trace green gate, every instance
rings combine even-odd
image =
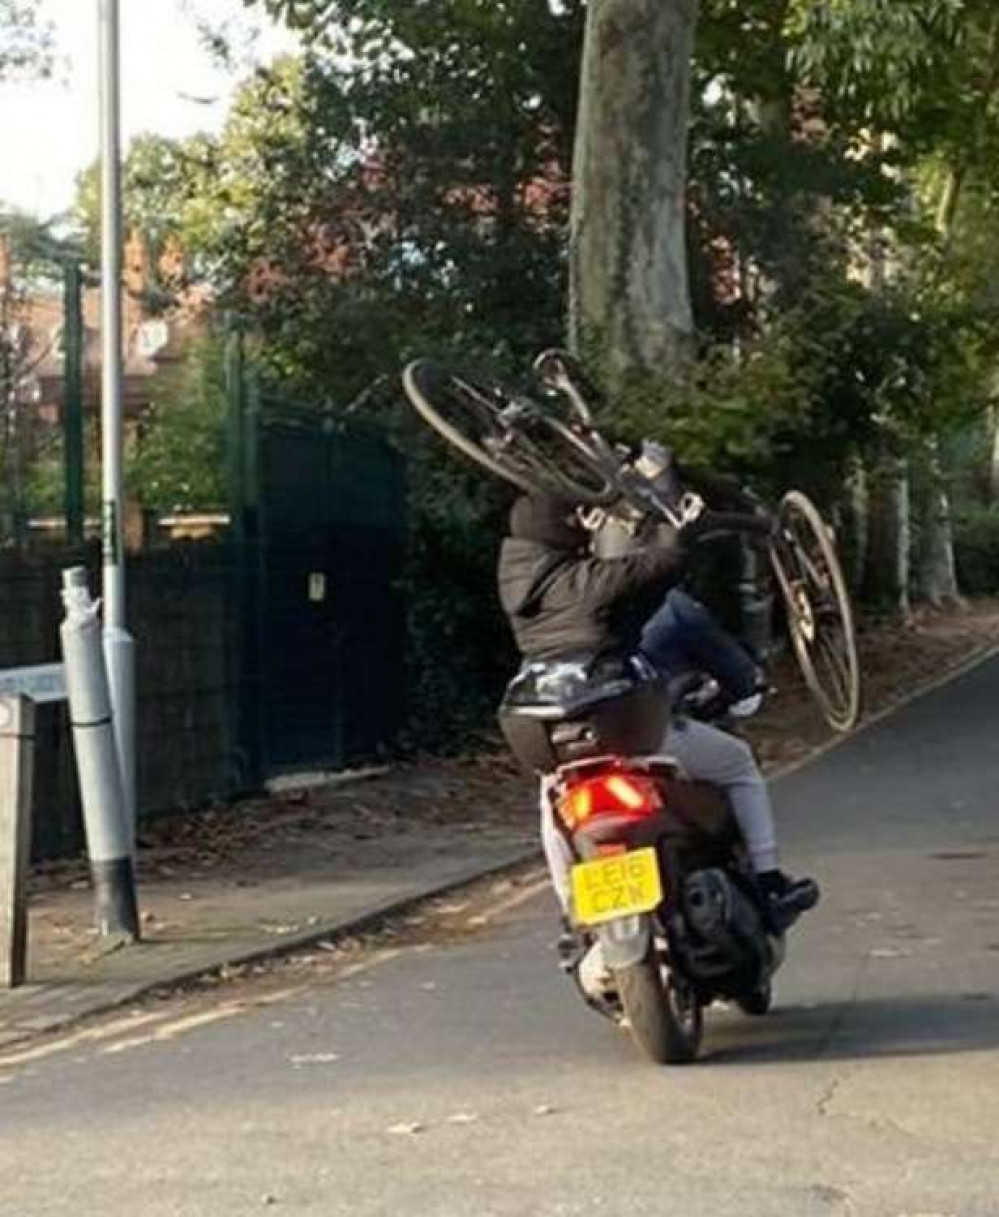
[[[231,369],[231,469],[233,533],[236,550],[239,665],[243,675],[239,723],[242,759],[248,780],[295,769],[335,766],[377,754],[397,733],[404,717],[404,610],[401,587],[404,546],[405,490],[401,459],[377,433],[345,426],[326,409],[264,392],[244,375],[238,355]]]

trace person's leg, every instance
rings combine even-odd
[[[779,868],[779,854],[771,803],[765,780],[757,765],[751,749],[745,742],[710,725],[690,720],[679,720],[671,726],[665,745],[665,752],[676,759],[690,778],[707,782],[725,790],[740,828],[754,871],[761,873]]]
[[[715,678],[729,696],[735,700],[744,699],[759,691],[760,671],[742,647],[724,630],[705,607],[686,593],[674,588],[668,594],[661,607],[645,624],[639,650],[659,669],[673,676],[695,669],[703,671]]]
[[[677,593],[674,589],[668,593],[660,607],[646,623],[643,629],[640,645],[640,651],[658,671],[675,678],[697,668],[695,660],[687,651],[679,618]]]
[[[541,836],[543,849],[554,889],[564,915],[568,917],[570,910],[571,887],[570,874],[574,858],[570,847],[555,823],[555,812],[549,794],[552,784],[551,780],[546,778],[541,780],[540,793]]]
[[[768,915],[773,929],[780,932],[789,928],[801,913],[815,907],[820,897],[818,886],[813,879],[792,880],[781,871],[772,808],[766,784],[748,745],[725,732],[704,723],[682,720],[672,726],[665,742],[665,752],[675,758],[690,778],[712,783],[726,792],[746,845],[747,851],[769,911]]]

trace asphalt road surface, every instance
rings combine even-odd
[[[641,1060],[624,1034],[583,1008],[555,969],[553,904],[537,883],[512,889],[473,934],[374,949],[346,970],[301,963],[280,976],[154,1003],[0,1059],[0,1217],[244,1217],[256,1213],[507,1217],[661,1214],[763,1217],[845,1214],[878,1217],[998,1217],[999,1205],[999,660],[990,662],[852,740],[779,784],[777,794],[787,865],[819,875],[825,902],[794,935],[772,1016],[755,1021],[727,1008],[711,1010],[704,1060],[692,1068],[658,1068]]]

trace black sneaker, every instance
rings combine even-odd
[[[780,870],[773,870],[758,875],[760,888],[764,899],[765,911],[772,930],[777,934],[786,933],[802,914],[816,907],[820,899],[820,889],[815,880],[810,878],[792,879]]]
[[[567,920],[563,918],[562,931],[557,941],[556,948],[559,960],[559,967],[565,973],[570,975],[576,972],[587,949],[587,944],[581,935],[571,926]]]

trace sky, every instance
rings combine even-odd
[[[55,28],[58,60],[53,80],[30,84],[0,83],[0,201],[46,218],[67,210],[73,200],[75,175],[95,159],[98,151],[99,114],[97,60],[98,0],[43,0],[43,12]],[[241,75],[223,70],[200,41],[194,10],[216,26],[239,17],[258,37],[242,66],[248,71],[253,58],[265,60],[294,47],[291,36],[262,17],[246,18],[240,0],[120,0],[122,80],[122,144],[138,133],[153,132],[180,138],[200,130],[217,131],[224,121],[228,104]],[[188,99],[214,99],[209,106]]]

